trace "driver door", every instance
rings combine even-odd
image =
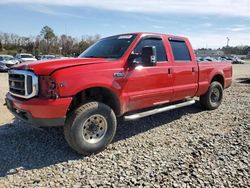
[[[127,105],[128,111],[131,111],[144,108],[162,104],[170,102],[172,97],[173,91],[172,84],[173,86],[173,78],[171,70],[172,66],[168,60],[165,47],[162,38],[156,37],[158,38],[152,37],[148,38],[144,38],[138,43],[133,52],[134,53],[142,54],[141,53],[143,47],[154,46],[156,47],[157,57],[157,62],[155,66],[143,66],[143,62],[141,62],[141,57],[134,60],[138,62],[138,65],[134,68],[129,69],[126,75],[127,81],[127,85],[125,88],[129,98],[128,107]]]

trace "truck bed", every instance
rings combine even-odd
[[[231,85],[232,81],[232,66],[230,63],[226,62],[201,62],[203,63],[198,63],[199,73],[199,88],[196,95],[199,96],[204,94],[207,90],[212,80],[215,75],[218,75],[218,78],[222,77],[221,78],[223,79],[224,85],[223,84],[224,89],[229,87]]]

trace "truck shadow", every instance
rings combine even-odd
[[[15,119],[12,124],[8,124],[0,126],[0,178],[8,174],[12,174],[18,172],[14,169],[22,167],[21,168],[25,169],[35,169],[45,167],[50,165],[55,164],[69,160],[79,159],[81,157],[75,153],[67,146],[66,142],[63,137],[63,128],[46,128],[42,129],[34,128]]]
[[[238,79],[239,83],[248,84],[250,84],[250,78],[238,78],[237,81]]]
[[[116,136],[115,137],[113,141],[114,142],[115,142],[126,139],[149,130],[169,123],[180,118],[185,115],[191,114],[198,113],[202,111],[202,109],[198,102],[196,101],[194,105],[177,109],[176,110],[172,110],[154,115],[140,119],[132,121],[124,121],[120,120],[121,122],[117,128]]]
[[[68,145],[65,140],[63,134],[63,128],[35,128],[25,124],[15,119],[13,123],[0,126],[0,177],[4,177],[8,174],[16,174],[21,167],[23,170],[38,169],[70,160],[82,160],[84,157],[75,153]],[[195,105],[176,110],[175,110],[144,118],[139,120],[126,122],[120,121],[117,129],[117,133],[112,143],[128,138],[173,121],[185,115],[189,114],[198,113],[202,111],[201,107],[196,103]]]

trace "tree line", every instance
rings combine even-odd
[[[44,26],[41,30],[39,35],[35,36],[27,37],[23,37],[16,34],[4,33],[0,33],[0,53],[5,53],[13,55],[23,52],[31,53],[36,56],[43,54],[59,54],[65,56],[77,56],[87,48],[95,42],[100,39],[100,35],[90,36],[83,36],[80,40],[71,36],[63,34],[64,35],[57,36],[54,32],[52,28],[48,26]],[[250,46],[237,46],[235,47],[228,46],[217,49],[224,51],[225,54],[246,55],[250,50]],[[204,50],[209,50],[208,48]]]
[[[31,53],[35,56],[45,54],[59,54],[65,56],[77,56],[87,48],[95,42],[100,39],[100,35],[90,36],[83,36],[80,40],[71,36],[63,34],[59,36],[55,34],[52,28],[48,26],[44,26],[41,30],[40,34],[36,36],[26,37],[20,36],[16,34],[4,33],[0,33],[0,53],[6,53],[11,55],[15,55],[17,53]]]
[[[221,48],[216,49],[216,50],[223,51],[225,55],[247,55],[250,51],[250,46],[246,45],[247,46],[234,46],[236,47],[229,46],[225,46]],[[206,50],[208,51],[210,50],[214,50],[210,48],[200,48],[196,50],[204,50],[202,51]]]
[[[220,50],[224,51],[225,54],[229,54],[242,55],[247,55],[250,51],[250,46],[237,46],[239,47],[235,46],[237,47],[226,46],[228,47],[224,47]]]

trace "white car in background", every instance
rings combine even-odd
[[[18,59],[20,63],[26,62],[30,62],[37,61],[37,59],[31,54],[23,53],[19,53],[21,54],[16,54],[16,58]]]
[[[14,65],[19,63],[19,61],[12,56],[10,55],[0,55],[0,71],[4,71],[8,70]]]
[[[245,64],[246,62],[245,61],[241,59],[236,57],[237,58],[233,58],[235,59],[231,62],[234,64]]]

